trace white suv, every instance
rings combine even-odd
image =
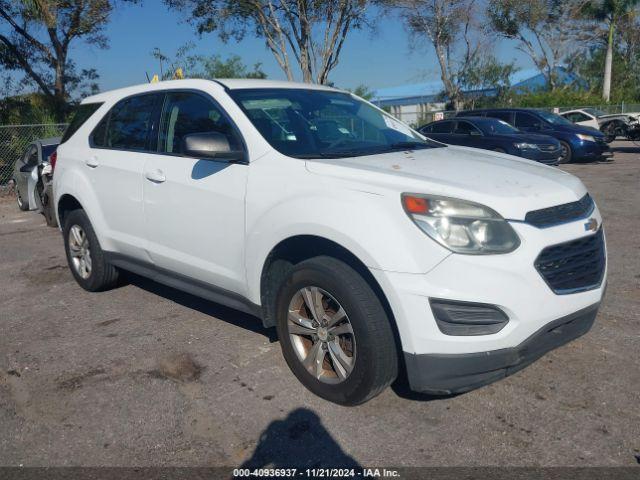
[[[311,391],[328,400],[345,405],[360,404],[382,391],[402,370],[414,390],[440,395],[466,391],[506,376],[536,360],[546,352],[587,332],[593,323],[606,285],[606,251],[600,213],[579,179],[554,168],[502,154],[468,148],[448,146],[430,141],[378,108],[349,93],[322,86],[258,80],[181,80],[126,88],[85,98],[59,148],[54,183],[55,199],[70,268],[81,287],[94,292],[115,286],[121,268],[260,317],[266,328],[276,326],[285,359],[296,377]]]

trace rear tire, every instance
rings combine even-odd
[[[92,226],[85,212],[79,209],[67,214],[64,222],[63,235],[68,264],[75,279],[82,288],[92,292],[107,290],[117,285],[119,273],[115,267],[106,262],[104,255]]]
[[[561,164],[566,164],[571,162],[572,160],[572,151],[571,147],[567,142],[561,141],[560,140],[561,149],[562,153],[558,163]]]
[[[277,320],[276,324],[284,358],[294,374],[307,389],[324,399],[342,405],[355,405],[363,403],[377,395],[395,380],[398,372],[398,355],[391,323],[380,300],[362,276],[344,262],[328,256],[318,256],[304,261],[290,268],[283,283],[278,289],[276,304]],[[318,307],[314,316],[309,302]]]

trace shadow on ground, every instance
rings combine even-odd
[[[264,328],[260,319],[256,317],[234,309],[226,307],[190,294],[156,282],[126,271],[125,277],[127,282],[146,291],[162,297],[188,308],[236,326],[267,337],[271,343],[277,342],[277,334],[275,328]]]
[[[257,445],[251,457],[242,464],[240,468],[262,468],[268,466],[272,468],[290,468],[294,467],[315,468],[341,468],[345,469],[360,468],[360,464],[352,457],[344,451],[322,424],[321,420],[315,412],[306,408],[299,408],[290,412],[285,419],[272,421],[261,435]]]

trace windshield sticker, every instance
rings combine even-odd
[[[384,121],[387,127],[402,133],[410,137],[414,137],[413,133],[409,127],[389,116],[383,114]]]

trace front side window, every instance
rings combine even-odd
[[[154,109],[158,96],[154,94],[148,94],[128,98],[123,100],[115,105],[108,116],[108,123],[106,126],[101,122],[93,133],[94,144],[108,148],[142,151],[147,150],[148,138]],[[104,134],[104,140],[100,139],[100,134]]]
[[[481,135],[480,131],[470,123],[465,121],[458,121],[456,129],[454,133],[464,135]]]
[[[37,165],[38,161],[38,150],[36,146],[31,146],[27,153],[25,157],[25,163],[30,166],[34,166]]]
[[[230,122],[215,103],[205,96],[191,92],[172,92],[167,94],[163,108],[159,133],[159,151],[172,154],[183,154],[183,142],[186,135],[198,133],[221,133],[227,137],[231,150],[241,150],[242,146]]]
[[[444,145],[424,139],[403,123],[363,101],[347,93],[308,89],[288,89],[267,88],[263,89],[242,89],[229,92],[232,98],[236,101],[263,137],[277,150],[286,155],[301,158],[317,158],[359,156],[412,148],[436,148]]]

